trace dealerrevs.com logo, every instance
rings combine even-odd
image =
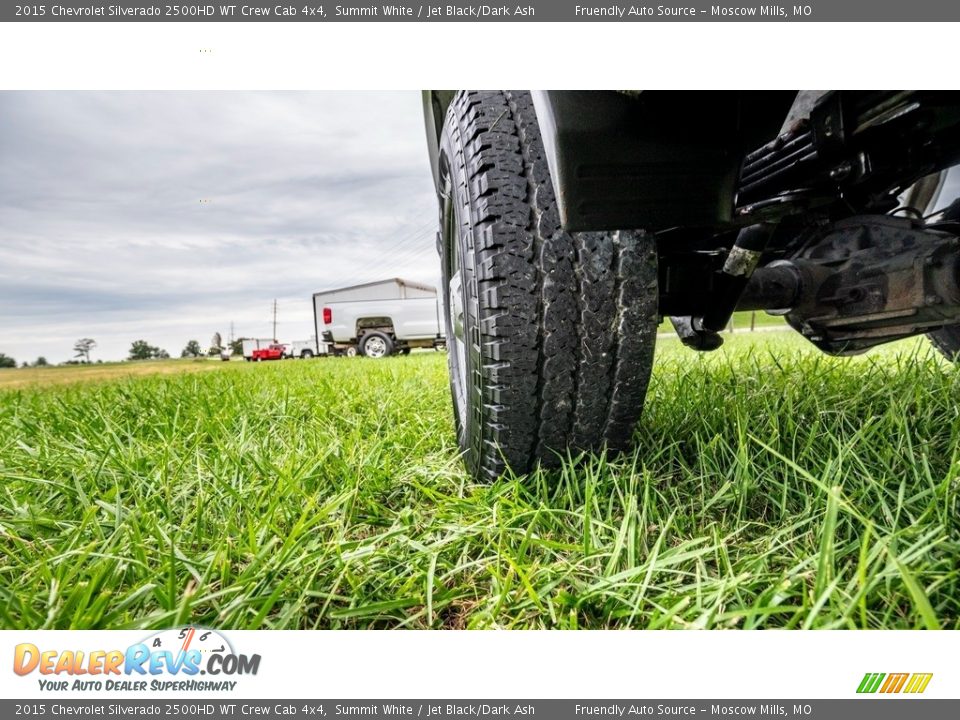
[[[924,692],[933,677],[933,673],[866,673],[857,689],[857,694],[872,694],[876,693],[887,694],[919,694]]]
[[[104,650],[54,649],[41,648],[31,643],[21,643],[15,646],[13,669],[18,676],[29,676],[36,673],[40,689],[47,691],[114,691],[119,692],[166,691],[233,691],[238,683],[235,677],[257,675],[262,656],[237,653],[223,635],[215,631],[190,626],[163,631],[125,649]]]

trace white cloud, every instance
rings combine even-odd
[[[304,338],[312,333],[311,292],[380,276],[405,276],[434,283],[438,272],[433,239],[436,211],[424,139],[419,95],[412,93],[152,93],[1,92],[0,175],[0,351],[26,361],[42,354],[52,361],[66,360],[77,337],[92,336],[100,343],[95,358],[122,359],[133,340],[143,338],[176,354],[190,338],[205,344],[216,330],[226,335],[233,320],[238,335],[269,335],[271,300],[278,297],[281,339]]]

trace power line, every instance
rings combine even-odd
[[[414,248],[405,253],[392,256],[383,261],[364,268],[363,272],[359,274],[362,277],[385,273],[389,274],[398,271],[399,268],[415,260],[420,260],[432,254],[431,248],[427,247]]]
[[[422,236],[422,234],[428,231],[435,230],[438,228],[438,221],[435,219],[431,219],[427,224],[420,228],[414,230],[408,235],[400,240]]]
[[[390,247],[395,253],[404,247],[408,247],[411,243],[415,243],[423,239],[427,233],[431,233],[436,230],[437,225],[435,219],[425,225],[414,230],[410,233],[401,237]]]
[[[386,256],[382,256],[376,264],[389,263],[392,258],[398,256],[408,250],[417,247],[422,243],[433,237],[433,233],[429,227],[421,230],[417,233],[406,237],[391,246]]]
[[[395,259],[387,266],[373,267],[360,274],[353,276],[356,282],[368,282],[387,277],[396,277],[414,272],[420,274],[425,266],[422,259],[426,254],[414,254],[407,257]],[[414,263],[419,267],[415,269],[411,267]],[[431,268],[431,274],[435,274]]]
[[[413,244],[407,244],[402,250],[398,248],[385,257],[365,267],[359,275],[370,275],[411,260],[418,256],[431,254],[435,238],[432,233],[411,239],[417,242]]]
[[[381,254],[372,262],[363,266],[352,273],[348,271],[343,274],[351,277],[360,282],[375,279],[378,274],[385,273],[395,277],[398,268],[416,259],[422,258],[428,255],[435,255],[435,245],[438,219],[431,219],[429,222],[407,234],[394,243],[386,255]],[[277,299],[273,300],[273,334],[276,338],[277,316]]]

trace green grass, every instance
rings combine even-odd
[[[824,358],[788,333],[737,334],[714,356],[699,355],[663,340],[635,456],[571,458],[561,470],[479,486],[467,479],[456,458],[443,355],[423,353],[380,361],[337,359],[259,364],[223,363],[216,371],[136,377],[0,391],[0,625],[7,628],[163,627],[188,621],[221,628],[805,628],[960,628],[960,417],[960,375],[918,341],[856,359]]]
[[[734,313],[728,326],[733,328],[734,332],[750,330],[751,324],[756,328],[775,327],[787,329],[786,322],[783,316],[775,315],[770,315],[763,311],[744,311]],[[675,333],[669,318],[664,318],[660,324],[657,332],[664,333]]]

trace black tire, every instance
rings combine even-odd
[[[960,362],[960,325],[943,327],[939,330],[928,333],[928,337],[935,348],[941,352],[946,358],[952,362]]]
[[[652,364],[658,319],[657,256],[653,238],[641,232],[568,234],[562,230],[531,97],[527,91],[460,92],[449,108],[441,138],[439,163],[442,213],[441,249],[450,373],[458,438],[469,472],[481,479],[496,479],[508,467],[521,474],[538,464],[555,465],[565,449],[627,448],[643,405]]]
[[[308,359],[313,358],[314,354],[311,350],[307,349],[306,349],[301,352],[301,359]]]
[[[407,347],[406,348],[402,348],[397,352],[400,354],[405,356],[410,354],[411,350],[411,348]]]
[[[391,355],[394,351],[394,344],[389,335],[378,331],[367,331],[360,339],[358,343],[358,352],[366,357],[378,359]]]

